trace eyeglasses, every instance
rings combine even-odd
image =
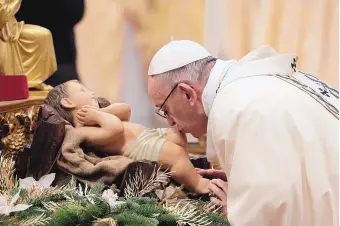
[[[168,99],[178,86],[179,84],[178,82],[172,89],[165,99],[163,103],[162,103],[160,107],[155,110],[155,113],[164,118],[168,118],[168,115],[166,111],[162,110],[163,107]]]

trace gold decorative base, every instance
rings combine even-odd
[[[38,114],[39,109],[45,98],[47,94],[43,92],[36,91],[34,94],[37,96],[30,96],[29,99],[24,100],[20,100],[0,102],[0,146],[1,156],[8,158],[12,157],[15,160],[19,151],[23,151],[24,148],[31,143],[32,137],[36,126],[36,122]]]

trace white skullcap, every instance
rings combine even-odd
[[[153,75],[163,73],[172,70],[176,69],[189,64],[207,57],[212,56],[204,47],[199,44],[192,41],[186,40],[180,40],[178,41],[172,41],[166,45],[161,48],[154,56],[151,61],[149,66],[148,75]]]

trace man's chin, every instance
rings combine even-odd
[[[181,132],[185,134],[191,134],[193,137],[198,139],[205,135],[206,135],[206,129],[204,128],[197,128],[196,126],[196,129],[192,128],[188,129],[182,129]]]
[[[191,135],[197,139],[198,139],[205,135],[204,133],[200,133],[194,132],[196,133],[190,133]]]

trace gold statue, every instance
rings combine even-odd
[[[49,30],[39,26],[25,24],[16,20],[15,15],[20,8],[22,0],[0,0],[0,74],[9,75],[26,75],[28,79],[28,84],[29,88],[36,88],[42,90],[48,90],[53,88],[42,83],[55,72],[57,68],[52,36]]]

